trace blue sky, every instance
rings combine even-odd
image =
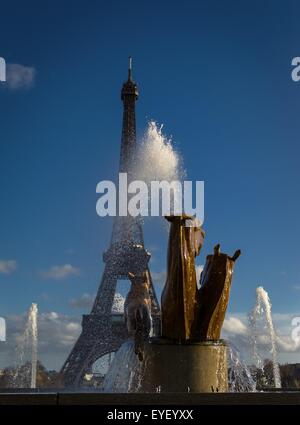
[[[262,285],[269,291],[274,312],[300,314],[299,219],[300,212],[299,181],[299,112],[300,84],[291,80],[291,59],[300,55],[300,28],[297,22],[300,6],[297,1],[171,1],[159,2],[45,1],[8,1],[1,5],[0,26],[0,54],[8,64],[18,64],[26,68],[12,68],[16,73],[21,72],[21,82],[0,87],[0,206],[0,260],[1,316],[22,314],[32,302],[38,302],[41,313],[56,312],[78,318],[88,307],[73,308],[84,294],[95,295],[103,268],[102,253],[108,246],[111,230],[111,219],[100,219],[96,214],[96,184],[102,179],[113,179],[116,175],[119,156],[122,110],[119,91],[126,76],[128,54],[134,57],[134,76],[139,85],[140,98],[137,104],[137,134],[142,135],[149,119],[163,123],[165,134],[172,135],[176,148],[182,153],[189,180],[205,180],[205,246],[197,263],[203,264],[207,254],[218,241],[225,252],[232,253],[238,248],[243,251],[236,268],[228,313],[248,312],[254,304],[256,286]],[[154,253],[149,267],[159,276],[165,269],[166,230],[157,221],[145,227],[145,245]]]

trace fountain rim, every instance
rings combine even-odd
[[[216,340],[196,341],[191,340],[183,341],[177,341],[162,337],[152,337],[147,341],[152,345],[169,345],[190,346],[209,346],[224,347],[228,347],[228,342],[223,339]]]

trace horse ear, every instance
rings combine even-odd
[[[128,272],[128,275],[129,279],[133,279],[135,277],[134,273],[130,272]]]
[[[214,248],[214,255],[220,255],[221,251],[220,248],[220,244],[217,244]]]
[[[236,261],[237,259],[241,254],[241,250],[236,250],[236,251],[232,257],[230,258],[232,261]]]

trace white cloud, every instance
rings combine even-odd
[[[40,272],[40,276],[44,278],[45,279],[51,279],[60,280],[68,277],[72,275],[78,275],[79,273],[79,269],[75,267],[70,264],[66,264],[58,266],[58,265],[50,267],[48,270],[42,271]]]
[[[81,332],[81,317],[71,317],[57,312],[40,313],[38,316],[38,359],[48,368],[54,368],[59,370],[66,359]],[[0,368],[7,366],[17,364],[18,360],[16,356],[16,347],[22,340],[27,318],[27,313],[20,315],[12,315],[6,317],[7,332],[6,333],[6,342],[1,348]],[[30,346],[28,352],[25,352],[24,361],[30,358]]]
[[[74,298],[69,300],[69,304],[71,307],[80,308],[88,308],[92,307],[95,298],[96,297],[87,293],[83,293],[79,298]]]
[[[247,327],[240,319],[236,317],[230,316],[229,318],[224,320],[223,330],[226,332],[237,335],[246,335],[247,333]]]
[[[33,85],[36,73],[35,67],[29,67],[19,64],[7,64],[6,69],[6,84],[9,89],[15,90],[25,88],[29,88]]]
[[[38,318],[39,334],[39,345],[41,353],[47,352],[49,354],[48,350],[53,351],[54,346],[58,350],[64,349],[64,347],[72,347],[80,333],[81,327],[80,320],[55,312],[41,313]]]
[[[296,342],[292,340],[289,336],[278,336],[277,341],[278,347],[281,353],[282,352],[287,353],[291,353],[300,352],[300,341]]]
[[[222,331],[222,337],[241,352],[244,359],[249,363],[253,362],[252,353],[253,355],[253,347],[251,339],[251,333],[247,313],[232,313],[225,319]],[[295,341],[292,336],[293,329],[295,328],[292,323],[292,319],[300,316],[300,313],[273,313],[272,315],[276,336],[277,349],[279,362],[295,362],[300,353],[300,341]],[[262,359],[267,358],[271,358],[270,349],[271,349],[269,333],[264,321],[260,319],[257,323],[257,346],[259,354]]]
[[[10,274],[16,270],[17,266],[17,262],[14,260],[0,260],[0,273],[9,274]]]

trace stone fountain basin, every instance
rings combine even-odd
[[[223,340],[202,342],[176,343],[164,338],[151,338],[144,348],[143,371],[140,392],[163,392],[180,393],[184,392],[191,393],[228,392],[228,386],[227,345]]]

